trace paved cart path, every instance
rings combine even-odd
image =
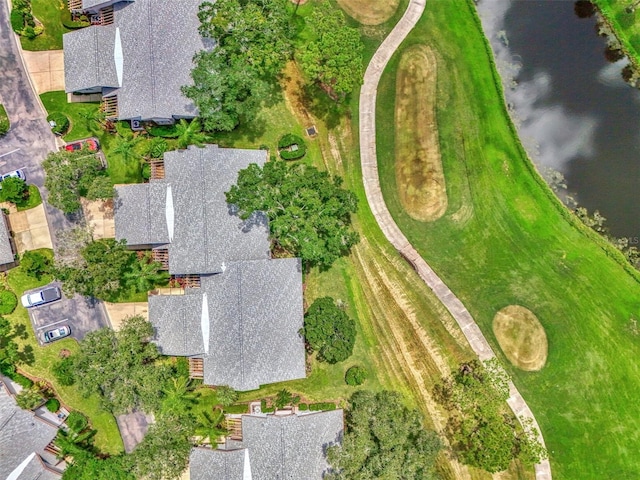
[[[421,17],[425,7],[426,0],[411,0],[404,15],[375,53],[366,70],[360,96],[359,129],[363,180],[368,203],[380,227],[387,238],[405,259],[412,264],[419,275],[451,313],[462,330],[471,347],[482,361],[494,358],[495,354],[473,318],[462,303],[418,253],[395,223],[384,201],[380,186],[377,162],[375,130],[376,126],[375,113],[377,89],[382,74],[391,57]],[[513,383],[510,381],[510,396],[507,402],[516,416],[530,419],[539,433],[538,438],[541,444],[545,445],[539,426],[531,410]],[[552,480],[551,469],[549,460],[545,460],[535,466],[536,480]]]

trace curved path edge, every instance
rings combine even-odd
[[[373,56],[366,70],[360,93],[359,116],[360,151],[363,180],[366,197],[375,218],[385,236],[404,258],[411,264],[422,279],[449,311],[458,324],[474,352],[482,361],[494,358],[495,354],[477,324],[462,303],[418,253],[395,223],[384,201],[379,180],[376,146],[376,108],[377,88],[382,74],[391,57],[419,20],[425,8],[426,0],[411,0],[401,19],[385,39]],[[507,403],[518,419],[527,419],[537,431],[538,442],[545,446],[540,428],[531,410],[513,383],[509,381],[510,396]],[[552,480],[550,460],[544,460],[535,466],[536,480]]]

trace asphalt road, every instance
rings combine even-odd
[[[28,183],[32,183],[40,187],[43,198],[47,198],[47,192],[43,189],[44,173],[41,164],[49,152],[57,149],[55,137],[51,132],[46,119],[46,114],[32,88],[19,53],[19,47],[10,26],[8,8],[5,1],[0,0],[0,101],[5,107],[11,122],[11,129],[8,134],[0,138],[0,174],[21,168],[25,171]],[[47,218],[52,235],[52,241],[56,246],[55,231],[71,227],[73,223],[61,211],[45,204]]]
[[[33,89],[21,58],[16,38],[10,27],[8,7],[4,0],[0,0],[0,102],[4,105],[11,122],[11,130],[4,136],[0,138],[0,174],[23,168],[28,182],[39,186],[44,201],[49,196],[44,186],[44,173],[41,164],[49,152],[57,150],[56,140],[46,120],[46,114]],[[109,325],[103,303],[95,300],[77,296],[72,299],[66,299],[47,306],[39,307],[30,311],[30,316],[36,332],[41,333],[40,327],[69,318],[73,336],[81,340],[87,332]],[[66,216],[59,210],[45,203],[45,210],[54,248],[56,248],[56,232],[74,227],[73,217]]]

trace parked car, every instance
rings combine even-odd
[[[67,151],[74,151],[81,150],[83,147],[93,152],[97,152],[100,147],[99,143],[97,139],[92,137],[93,138],[89,138],[72,142],[64,146]]]
[[[44,333],[44,342],[49,343],[62,338],[69,336],[71,332],[69,325],[62,325],[64,326],[57,327],[53,329],[47,330]]]
[[[12,178],[18,178],[24,180],[22,181],[26,181],[26,176],[23,171],[23,170],[19,169],[18,170],[12,171],[5,174],[0,175],[0,182],[4,181],[5,179]]]
[[[29,308],[45,304],[59,300],[62,296],[59,288],[55,286],[51,287],[47,287],[38,291],[27,294],[24,294],[21,298],[22,305],[26,308]]]

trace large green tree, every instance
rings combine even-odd
[[[131,269],[136,256],[126,249],[125,241],[117,241],[113,239],[102,239],[92,241],[84,246],[80,252],[80,256],[71,264],[58,264],[55,268],[55,276],[63,282],[63,288],[67,294],[71,295],[77,293],[85,296],[101,298],[109,298],[122,291],[125,285],[126,275]]]
[[[296,55],[302,70],[309,79],[320,84],[336,99],[341,99],[362,83],[363,75],[363,51],[364,47],[358,30],[347,25],[344,14],[341,10],[334,7],[326,0],[315,6],[308,25],[312,30],[314,38],[298,51]]]
[[[445,432],[455,453],[462,462],[488,471],[493,473],[507,469],[512,460],[519,459],[526,464],[534,464],[547,455],[536,439],[536,431],[527,424],[524,430],[508,408],[506,401],[509,396],[508,377],[495,360],[483,364],[475,360],[460,365],[453,373],[434,388],[434,398],[450,411],[450,415]]]
[[[346,417],[345,435],[341,446],[331,446],[328,451],[328,459],[333,469],[324,479],[331,480],[359,480],[382,479],[425,480],[438,478],[433,471],[435,459],[442,446],[440,439],[434,431],[425,429],[420,412],[414,409],[408,409],[397,392],[384,391],[376,393],[368,391],[359,391],[352,395]]]
[[[193,85],[183,87],[183,93],[195,102],[206,130],[231,131],[243,120],[252,118],[256,113],[260,104],[267,98],[276,77],[291,54],[293,32],[286,9],[286,0],[219,0],[214,3],[205,1],[200,7],[199,18],[201,23],[200,32],[202,36],[215,42],[215,48],[201,51],[194,57],[195,67],[192,72]]]
[[[99,394],[105,408],[116,414],[130,412],[135,409],[141,409],[147,412],[158,411],[164,394],[164,389],[171,372],[169,366],[156,362],[159,356],[156,345],[149,341],[153,335],[153,326],[139,315],[125,319],[119,331],[106,328],[89,333],[80,344],[80,351],[73,356],[75,382],[84,395]]]
[[[0,185],[0,201],[7,201],[16,204],[24,203],[28,199],[29,193],[29,189],[25,181],[19,178],[11,177],[2,181]]]
[[[344,310],[337,306],[334,300],[330,297],[323,297],[315,300],[306,312],[302,332],[309,347],[314,351],[318,351],[319,359],[333,364],[347,359],[352,353],[356,335],[355,322],[348,316]]]
[[[93,154],[83,149],[79,151],[60,151],[50,153],[42,164],[46,174],[45,187],[49,192],[48,202],[65,213],[71,213],[81,209],[80,198],[86,196],[95,179],[99,176],[105,175],[101,161]]]
[[[288,163],[279,160],[267,162],[263,167],[253,164],[239,172],[238,181],[226,194],[227,203],[237,206],[241,218],[246,219],[258,211],[264,212],[268,217],[271,237],[275,247],[300,257],[307,266],[317,266],[327,269],[340,256],[348,254],[351,248],[358,240],[358,234],[351,228],[351,214],[357,210],[357,199],[353,193],[342,188],[342,179],[338,177],[331,177],[326,173],[301,163]]]

